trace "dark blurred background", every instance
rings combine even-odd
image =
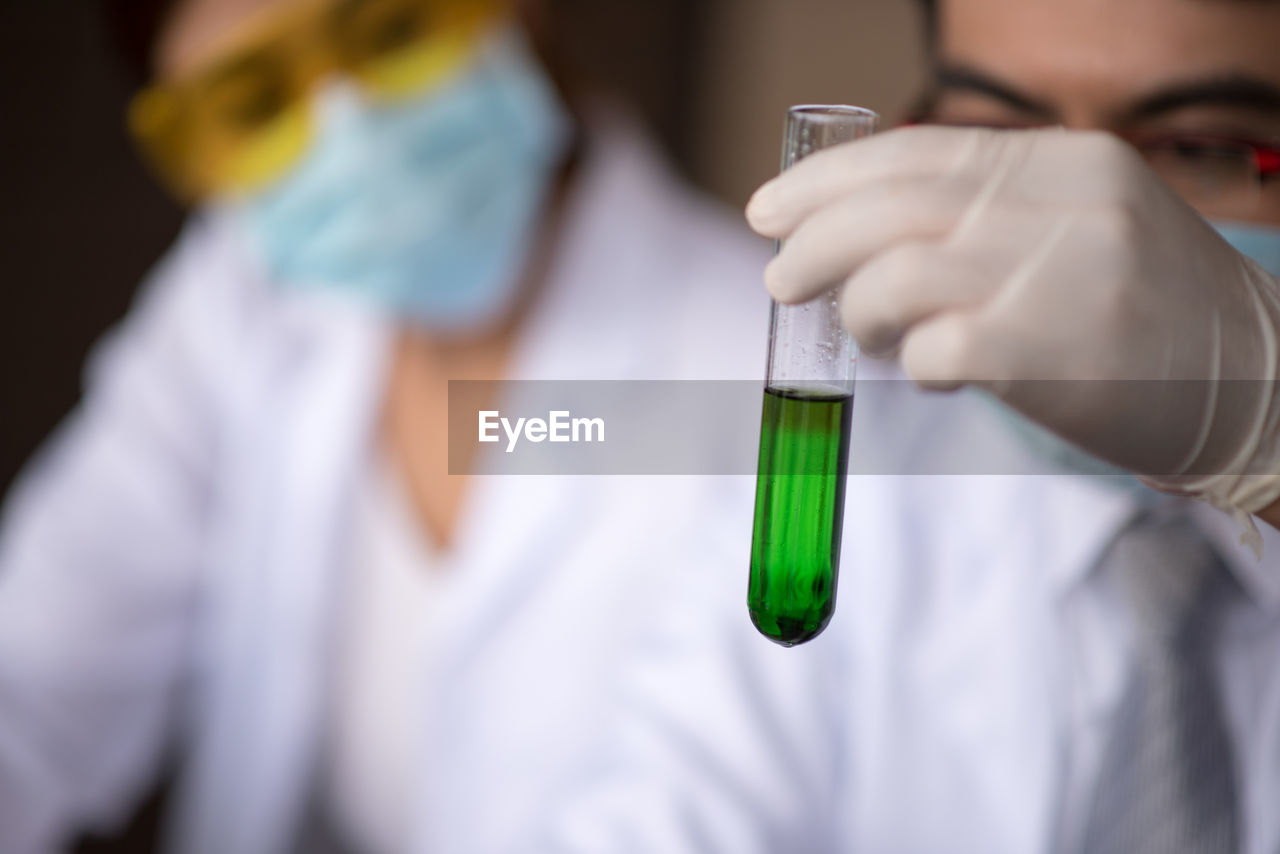
[[[90,342],[125,311],[135,283],[177,231],[180,213],[145,176],[124,135],[121,115],[129,92],[122,75],[110,61],[94,4],[88,0],[3,0],[0,10],[0,160],[3,302],[0,314],[0,489],[8,483],[26,456],[76,398],[80,368]]]
[[[136,285],[181,228],[182,213],[150,180],[124,133],[123,111],[134,87],[106,36],[95,0],[0,0],[0,224],[0,267],[4,289],[0,323],[0,496],[4,493],[30,454],[79,398],[82,364],[93,342],[125,313]],[[571,62],[587,77],[635,102],[687,177],[732,205],[741,205],[754,187],[776,170],[781,119],[788,103],[852,102],[895,116],[918,90],[921,70],[914,2],[904,0],[550,0]],[[161,789],[120,839],[86,842],[79,850],[96,854],[151,851],[164,796]]]

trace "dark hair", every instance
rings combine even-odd
[[[99,0],[101,13],[107,31],[126,69],[137,83],[149,78],[153,71],[154,52],[162,31],[178,0]]]
[[[936,43],[938,31],[938,0],[919,0],[919,5],[921,9],[927,43],[931,50]]]

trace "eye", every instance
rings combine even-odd
[[[391,54],[423,41],[431,32],[432,22],[424,4],[402,0],[356,0],[344,4],[336,11],[334,21],[334,36],[349,58],[359,60],[379,57]]]
[[[1253,171],[1253,150],[1247,146],[1225,141],[1174,138],[1138,145],[1150,164],[1160,172],[1179,173],[1198,176],[1202,181],[1215,182],[1247,180]]]
[[[1250,150],[1245,147],[1223,143],[1192,140],[1176,140],[1166,144],[1167,155],[1176,157],[1192,165],[1202,165],[1234,161],[1247,163],[1250,157]]]
[[[288,107],[292,97],[288,80],[276,63],[266,58],[248,57],[239,60],[232,66],[218,73],[208,84],[203,97],[211,114],[216,116],[228,130],[247,131],[258,129],[278,117]]]
[[[267,124],[283,112],[289,102],[284,87],[264,81],[251,87],[245,88],[228,106],[228,117],[230,121],[243,128],[254,128]]]
[[[399,9],[373,22],[367,36],[367,42],[371,53],[383,54],[393,52],[419,40],[427,30],[425,16],[421,12],[410,9]]]

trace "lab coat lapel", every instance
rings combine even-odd
[[[441,684],[450,684],[449,671],[462,668],[485,648],[485,636],[516,609],[534,600],[536,587],[549,582],[556,569],[556,558],[573,539],[585,511],[585,486],[571,478],[514,476],[502,477],[477,477],[467,527],[459,543],[461,552],[467,555],[455,568],[459,575],[455,599],[441,615],[441,632],[437,636],[442,652]]]
[[[281,339],[274,365],[262,366],[267,379],[259,385],[258,411],[246,420],[245,463],[232,487],[241,499],[227,553],[214,567],[228,576],[217,580],[217,660],[210,663],[210,700],[193,765],[193,806],[184,829],[192,854],[272,854],[286,849],[304,805],[320,714],[335,570],[345,551],[347,507],[356,470],[364,461],[385,370],[387,330],[380,322],[323,299],[286,307],[295,314],[275,332]]]
[[[336,577],[348,550],[350,507],[356,476],[366,461],[383,388],[386,331],[378,324],[337,319],[300,361],[292,388],[296,391],[286,410],[283,437],[278,528],[271,533],[272,547],[263,553],[271,563],[260,568],[268,580],[264,623],[258,627],[264,646],[258,683],[262,693],[263,737],[279,751],[278,762],[261,772],[276,774],[274,789],[283,807],[266,815],[299,816],[312,770],[324,697]]]

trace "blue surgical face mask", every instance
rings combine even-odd
[[[274,186],[235,205],[273,280],[283,287],[302,290],[324,288],[350,292],[391,315],[437,331],[463,332],[488,325],[505,315],[514,302],[543,206],[568,144],[572,126],[546,77],[516,32],[493,35],[469,68],[421,99],[389,105],[368,104],[354,86],[339,81],[317,95],[318,139],[300,164]]]
[[[1133,475],[1098,459],[1065,441],[1009,408],[984,394],[1001,420],[1023,445],[1055,470],[1068,474],[1102,476],[1099,482],[1141,497],[1154,497],[1154,493]],[[1239,252],[1255,261],[1272,275],[1280,276],[1280,228],[1224,222],[1212,222],[1215,228],[1223,238]]]
[[[1212,223],[1220,235],[1239,252],[1255,261],[1271,275],[1280,277],[1280,228],[1261,225],[1219,221]]]

